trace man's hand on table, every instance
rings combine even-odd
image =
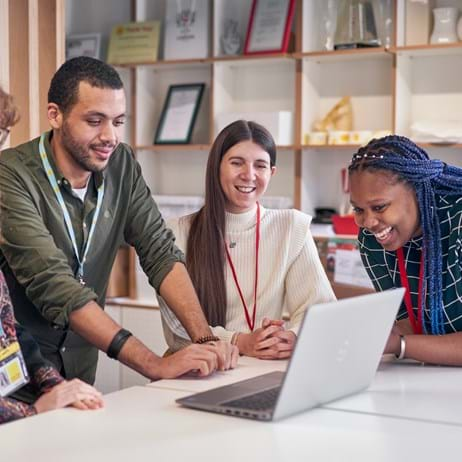
[[[197,372],[199,376],[204,377],[209,375],[217,370],[221,371],[236,368],[239,352],[237,348],[229,343],[221,341],[215,341],[200,345],[198,344],[192,344],[177,352],[171,355],[161,359],[160,374],[162,379],[168,379],[175,378],[190,372]]]

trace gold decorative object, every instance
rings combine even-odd
[[[349,96],[345,96],[334,106],[322,120],[314,123],[313,128],[314,131],[351,131],[353,128],[353,114],[352,110],[351,99]]]
[[[327,144],[327,132],[319,132],[315,131],[317,132],[310,132],[305,134],[305,140],[304,140],[306,145],[313,145],[318,146]]]
[[[373,137],[373,132],[370,130],[355,130],[357,131],[352,131],[350,135],[350,143],[353,144],[360,145],[364,145],[368,143]]]
[[[351,132],[347,130],[336,130],[334,131],[330,131],[329,133],[328,140],[328,144],[331,145],[343,145],[350,144],[351,142]]]

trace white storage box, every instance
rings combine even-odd
[[[215,121],[215,136],[225,127],[236,120],[242,119],[256,122],[264,126],[272,135],[277,145],[285,146],[286,145],[293,145],[293,115],[291,111],[276,111],[272,112],[234,112],[217,114]]]

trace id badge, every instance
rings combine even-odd
[[[0,397],[4,397],[12,393],[29,382],[29,378],[22,353],[18,342],[14,340],[14,342],[4,347],[0,346]]]

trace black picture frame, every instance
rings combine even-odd
[[[194,126],[197,116],[205,87],[205,83],[193,83],[191,84],[180,84],[170,85],[164,103],[154,139],[154,144],[189,144]]]

